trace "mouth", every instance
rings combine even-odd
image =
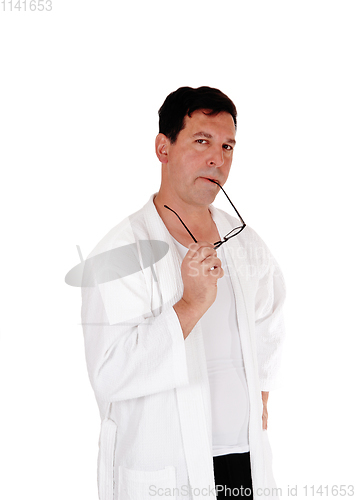
[[[220,184],[216,179],[207,177],[202,177],[202,178],[207,180],[220,186]]]

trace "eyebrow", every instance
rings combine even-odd
[[[213,137],[212,135],[206,132],[202,131],[198,132],[193,135],[193,138],[203,137],[208,139],[212,139]],[[230,138],[225,141],[224,142],[228,144],[236,145],[236,141],[233,139]]]

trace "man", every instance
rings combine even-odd
[[[277,265],[264,243],[239,217],[233,217],[211,205],[229,176],[235,144],[236,110],[231,100],[217,89],[182,87],[168,96],[160,110],[160,127],[156,142],[156,154],[162,166],[161,186],[144,207],[111,230],[95,248],[90,257],[111,255],[104,265],[108,280],[100,279],[95,287],[82,287],[82,314],[88,371],[102,417],[98,466],[99,500],[144,500],[149,498],[210,499],[241,496],[265,498],[277,498],[271,467],[271,454],[267,436],[267,392],[275,386],[284,332],[281,309],[285,296],[284,281]],[[168,250],[162,259],[153,252],[156,244],[166,245]],[[148,260],[146,253],[148,240],[152,250]]]

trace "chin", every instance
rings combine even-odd
[[[205,193],[205,194],[198,197],[196,197],[197,204],[201,206],[207,206],[213,203],[215,199],[217,194],[209,193]]]

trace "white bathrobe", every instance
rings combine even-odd
[[[133,257],[142,263],[139,247],[139,241],[156,240],[167,242],[170,250],[161,260],[128,276],[91,287],[82,287],[82,318],[88,371],[102,418],[98,463],[99,500],[140,500],[165,498],[181,500],[215,499],[212,448],[211,402],[202,331],[199,321],[185,340],[173,305],[182,297],[181,259],[171,236],[157,212],[151,195],[149,202],[140,210],[112,229],[93,250],[90,257],[112,249],[136,243]],[[272,473],[270,448],[266,431],[262,429],[262,408],[261,391],[268,391],[276,386],[284,331],[281,309],[285,296],[285,285],[277,264],[264,243],[251,228],[246,227],[241,233],[224,244],[226,258],[236,300],[238,322],[250,401],[249,437],[252,478],[255,498],[278,498]],[[210,205],[210,210],[221,237],[238,225],[237,219]]]

